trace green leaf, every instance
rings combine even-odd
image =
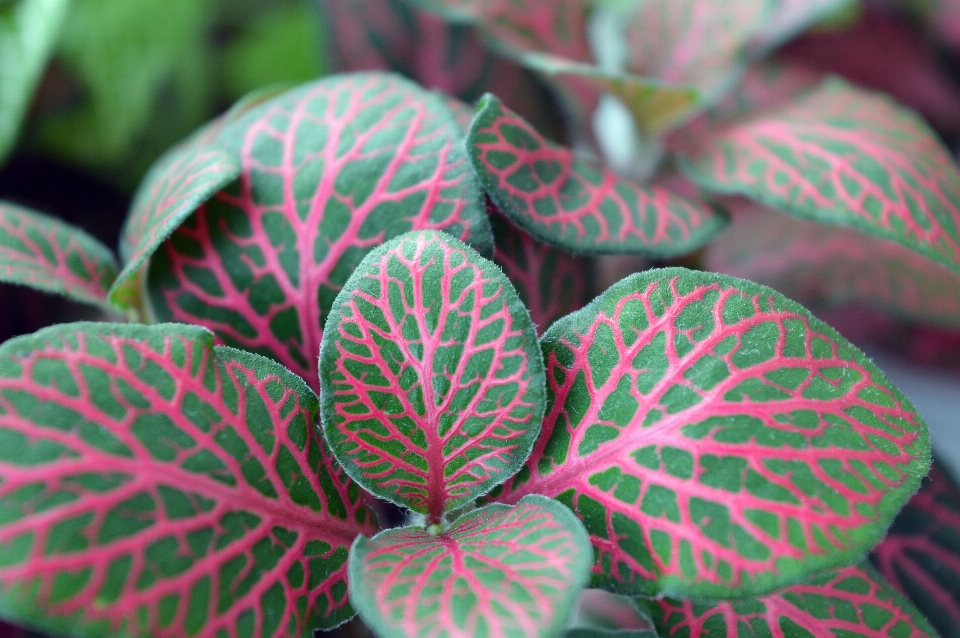
[[[107,301],[107,292],[117,273],[116,260],[110,250],[82,230],[57,219],[11,203],[0,201],[0,281],[24,285],[41,290],[58,294],[111,311],[116,309]]]
[[[332,627],[353,615],[347,599],[347,550],[358,534],[373,532],[375,523],[358,490],[335,463],[314,424],[319,401],[303,381],[275,362],[246,352],[213,346],[213,335],[200,327],[166,324],[152,326],[82,323],[57,326],[0,345],[0,615],[54,633],[88,637],[119,636],[274,637],[307,635],[315,626]]]
[[[581,523],[556,501],[535,495],[526,497],[513,507],[493,504],[461,516],[451,527],[435,536],[420,528],[390,529],[371,539],[359,537],[350,552],[350,595],[362,618],[383,638],[419,638],[423,636],[522,636],[550,638],[559,635],[581,589],[589,579],[590,545]]]
[[[45,66],[57,42],[70,0],[18,0],[0,5],[0,163],[4,160],[16,141],[22,121]]]
[[[467,505],[514,474],[528,457],[541,426],[544,406],[543,365],[534,324],[509,281],[496,266],[456,239],[430,230],[402,235],[370,253],[347,282],[330,311],[320,352],[320,373],[324,431],[335,455],[353,479],[372,493],[428,516],[429,523],[438,523],[446,512]]]

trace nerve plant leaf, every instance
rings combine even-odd
[[[650,609],[661,638],[732,638],[744,635],[745,629],[755,636],[853,636],[865,638],[937,638],[937,634],[919,611],[884,581],[869,564],[863,564],[821,574],[802,584],[793,586],[764,597],[715,604],[669,599],[644,602]]]
[[[318,626],[331,627],[353,615],[347,601],[347,552],[356,535],[374,530],[373,516],[360,501],[359,492],[333,460],[313,424],[319,401],[304,382],[276,363],[256,355],[213,345],[213,335],[202,328],[172,324],[153,326],[83,323],[62,325],[9,341],[0,348],[0,607],[4,615],[51,632],[85,636],[300,636]]]
[[[809,92],[779,108],[718,128],[685,151],[682,166],[703,188],[717,192],[743,195],[797,216],[823,223],[853,226],[866,233],[897,242],[960,273],[960,170],[932,131],[917,115],[891,102],[888,98],[859,89],[832,77]]]
[[[919,491],[908,503],[899,515],[885,538],[873,551],[871,559],[886,579],[909,598],[935,626],[943,638],[957,638],[960,634],[960,487],[940,464],[934,463],[930,474]]]
[[[508,217],[540,239],[577,252],[627,252],[663,257],[680,255],[698,248],[724,226],[725,218],[706,204],[688,199],[659,186],[641,186],[546,140],[521,118],[502,105],[496,97],[489,95],[482,100],[467,141],[474,168],[489,197]]]
[[[466,505],[515,473],[527,458],[540,431],[544,405],[543,365],[535,329],[513,287],[499,269],[460,241],[440,233],[423,231],[401,236],[370,253],[344,287],[330,313],[319,359],[324,430],[334,453],[351,477],[373,494],[427,515],[430,523],[439,522],[445,512]]]
[[[510,503],[531,492],[558,498],[576,512],[590,532],[596,555],[593,585],[625,593],[721,598],[755,595],[795,582],[811,572],[848,563],[862,555],[880,539],[895,514],[917,488],[929,465],[929,437],[920,416],[869,360],[832,329],[770,288],[724,276],[675,268],[638,273],[619,282],[584,309],[555,323],[541,339],[547,371],[548,408],[541,436],[527,464],[497,498]]]
[[[59,220],[8,202],[0,202],[0,281],[28,286],[48,292],[58,293],[79,301],[112,310],[107,298],[107,292],[117,273],[116,261],[110,250],[80,229]]]
[[[151,308],[160,320],[175,320],[209,326],[224,343],[275,358],[318,388],[316,361],[324,322],[337,293],[367,253],[387,240],[411,229],[441,229],[490,252],[492,241],[481,192],[474,179],[453,116],[442,100],[400,77],[379,73],[333,76],[292,90],[254,107],[222,128],[216,143],[241,158],[241,178],[219,192],[174,232],[152,259],[147,281]]]
[[[421,528],[392,529],[371,538],[359,537],[350,552],[350,593],[362,618],[383,638],[412,638],[448,636],[508,636],[551,637],[559,635],[580,592],[589,578],[590,546],[582,525],[565,507],[551,499],[531,494],[512,507],[496,503],[463,515],[447,530],[434,537]]]

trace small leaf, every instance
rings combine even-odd
[[[470,242],[488,254],[493,245],[481,191],[474,178],[452,114],[440,98],[392,74],[370,73],[333,76],[296,88],[257,105],[224,125],[215,142],[242,162],[242,176],[218,193],[177,229],[152,258],[147,276],[148,301],[157,318],[206,325],[226,344],[272,357],[319,388],[316,361],[326,316],[339,290],[367,253],[389,239],[412,229],[439,229]]]
[[[937,634],[922,615],[905,599],[886,584],[873,568],[865,564],[824,573],[803,584],[793,586],[765,597],[716,604],[668,599],[647,602],[662,638],[732,638],[744,635],[747,626],[753,636],[855,636],[865,638],[937,638]]]
[[[751,39],[753,48],[762,52],[768,51],[778,46],[819,21],[830,17],[856,4],[854,0],[778,0],[775,9],[761,28]]]
[[[372,539],[359,537],[350,552],[350,593],[363,619],[383,638],[419,638],[423,636],[513,636],[550,637],[559,635],[582,587],[589,578],[590,548],[582,524],[559,503],[541,496],[528,496],[512,507],[493,504],[464,515],[446,531],[435,537],[418,528],[386,530]]]
[[[18,0],[0,6],[0,164],[5,159],[16,141],[22,121],[47,62],[54,49],[62,27],[68,6],[68,0]]]
[[[587,36],[586,25],[590,2],[586,0],[553,0],[549,2],[530,2],[522,0],[496,0],[476,3],[476,12],[481,18],[480,28],[497,48],[508,53],[513,52],[522,61],[524,53],[542,53],[562,56],[568,60],[576,62],[591,62],[593,58]]]
[[[582,623],[609,631],[631,631],[641,635],[645,632],[655,632],[651,621],[637,606],[634,600],[628,597],[618,595],[598,589],[588,589],[583,592],[577,614],[578,620]]]
[[[488,95],[482,101],[467,140],[474,168],[493,202],[511,219],[539,239],[578,252],[628,252],[661,257],[680,255],[695,250],[721,229],[726,220],[706,204],[690,200],[659,186],[644,187],[619,177],[612,172],[546,140],[521,118],[502,105],[496,97]]]
[[[683,167],[701,187],[716,192],[743,195],[797,216],[823,223],[853,226],[865,233],[897,242],[960,273],[960,170],[931,130],[919,117],[880,95],[858,89],[832,77],[801,97],[779,108],[719,128],[684,152]]]
[[[652,630],[616,630],[592,628],[585,628],[581,627],[568,630],[564,635],[564,638],[659,638],[657,633]]]
[[[937,629],[943,638],[957,638],[960,634],[960,487],[941,464],[934,463],[930,474],[919,491],[908,503],[896,520],[885,538],[873,551],[871,559],[886,579],[916,605]]]
[[[585,308],[555,323],[541,339],[547,371],[548,408],[540,438],[529,461],[497,499],[512,503],[529,492],[555,497],[576,511],[590,532],[596,554],[593,585],[624,593],[720,598],[756,595],[790,584],[817,570],[837,567],[861,556],[880,539],[896,513],[917,488],[930,463],[927,428],[907,400],[863,354],[797,304],[766,287],[724,276],[674,268],[638,273],[616,284]]]
[[[4,615],[50,632],[84,636],[300,636],[317,626],[332,627],[353,615],[347,600],[347,552],[356,535],[374,530],[373,514],[361,503],[358,490],[334,462],[313,424],[319,402],[303,381],[269,359],[227,348],[213,348],[213,335],[200,327],[167,324],[154,326],[82,323],[54,327],[0,345],[0,607]]]
[[[544,406],[543,364],[534,327],[516,292],[499,269],[461,242],[440,233],[425,231],[403,235],[370,253],[344,287],[331,310],[320,355],[321,385],[324,430],[336,457],[358,483],[376,495],[426,515],[431,523],[439,521],[444,513],[467,504],[513,475],[526,459],[540,430]]]
[[[107,292],[117,273],[116,261],[111,251],[85,232],[58,219],[6,202],[0,202],[0,281],[25,285],[44,291],[56,293],[110,311],[115,310],[107,300]]]

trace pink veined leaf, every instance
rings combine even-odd
[[[0,608],[6,616],[51,632],[85,636],[300,636],[319,626],[332,627],[353,615],[347,599],[347,550],[357,535],[375,530],[372,513],[361,503],[359,492],[333,460],[313,424],[319,401],[303,382],[277,363],[250,353],[213,346],[213,335],[200,327],[164,324],[155,326],[83,323],[62,325],[9,341],[0,348]]]
[[[527,0],[487,0],[476,4],[481,20],[481,28],[489,39],[499,48],[521,55],[528,52],[557,55],[574,62],[592,62],[593,58],[586,34],[586,21],[590,3],[588,0],[552,0],[548,2],[531,2]]]
[[[894,242],[868,236],[854,229],[834,227],[798,219],[767,209],[761,205],[737,198],[724,203],[733,213],[733,225],[706,248],[705,265],[709,269],[765,284],[808,306],[836,305],[856,301],[888,309],[899,315],[947,325],[960,326],[960,276],[935,262]]]
[[[14,204],[0,201],[0,281],[28,286],[39,290],[61,294],[72,299],[97,306],[108,311],[116,311],[107,300],[107,291],[117,275],[116,259],[108,248],[82,230],[60,220]]]
[[[688,199],[659,186],[641,186],[544,139],[524,120],[502,105],[496,97],[489,95],[483,98],[466,142],[475,170],[492,201],[513,221],[539,239],[578,252],[626,252],[663,257],[680,255],[698,248],[723,227],[726,218],[705,203]]]
[[[460,241],[440,233],[423,231],[401,236],[369,254],[345,286],[329,315],[320,360],[324,431],[334,453],[351,477],[373,494],[427,515],[429,523],[437,523],[446,512],[468,504],[514,474],[528,457],[540,429],[544,407],[543,365],[535,329],[512,285],[499,269]]]
[[[917,494],[911,499],[895,521],[886,537],[874,550],[871,556],[873,563],[890,583],[910,599],[935,626],[943,638],[957,638],[960,634],[960,487],[941,464],[935,462],[930,474]]]
[[[390,529],[371,539],[359,537],[350,552],[350,593],[362,618],[383,638],[438,638],[442,636],[553,637],[560,633],[581,589],[589,579],[590,545],[581,523],[558,502],[539,496],[528,496],[512,507],[495,503],[464,515],[435,537],[421,528]]]
[[[622,593],[723,599],[764,593],[860,557],[880,539],[896,513],[917,488],[929,465],[929,440],[925,425],[906,399],[861,352],[803,308],[767,287],[721,275],[671,268],[640,273],[620,281],[582,310],[554,323],[541,340],[547,371],[548,408],[540,438],[529,461],[496,499],[511,503],[532,492],[558,498],[576,512],[589,530],[596,554],[593,585]]]
[[[752,635],[785,638],[805,636],[853,636],[865,638],[937,638],[937,634],[918,610],[885,582],[868,563],[823,573],[802,584],[793,586],[764,597],[713,604],[671,599],[647,602],[662,638],[734,638],[749,630]]]
[[[636,604],[631,598],[596,589],[587,589],[582,594],[577,616],[581,622],[586,622],[610,631],[621,632],[627,631],[639,633],[644,632],[653,632],[652,638],[656,638],[655,628],[649,618],[639,610]],[[567,638],[571,638],[568,632]]]
[[[880,95],[861,90],[832,77],[798,99],[782,107],[719,128],[683,153],[681,165],[702,188],[720,193],[743,195],[799,217],[829,224],[853,226],[865,233],[897,242],[960,273],[960,172],[945,148],[920,118]]]
[[[217,142],[242,159],[242,176],[207,202],[171,236],[152,259],[147,284],[151,309],[160,320],[173,320],[209,326],[224,343],[275,358],[318,388],[316,364],[324,321],[337,293],[367,252],[391,238],[412,229],[440,229],[470,242],[489,253],[493,243],[480,189],[475,180],[451,113],[441,99],[392,74],[373,73],[333,76],[295,89],[253,108],[223,129]]]

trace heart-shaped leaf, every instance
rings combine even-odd
[[[704,135],[684,153],[683,167],[701,187],[717,192],[743,195],[797,216],[825,223],[853,226],[866,233],[897,242],[960,273],[960,170],[933,132],[919,117],[882,96],[859,89],[833,77],[809,92],[779,108],[719,128],[710,135]]]
[[[765,597],[716,604],[668,599],[646,603],[662,638],[732,638],[745,635],[745,630],[756,636],[844,636],[868,638],[937,638],[937,634],[920,612],[888,585],[872,567],[865,563],[819,575],[804,584],[793,586]]]
[[[461,516],[449,529],[434,536],[421,528],[390,529],[371,539],[359,537],[350,552],[350,593],[362,618],[383,638],[419,638],[423,636],[487,636],[501,638],[509,636],[549,637],[558,636],[581,589],[589,578],[590,546],[582,525],[566,508],[551,499],[536,495],[523,498],[515,507],[493,504]]]
[[[312,424],[319,402],[304,382],[273,361],[241,351],[213,346],[213,335],[202,328],[179,325],[148,326],[84,323],[60,325],[0,346],[0,614],[52,632],[83,636],[300,636],[317,626],[332,627],[352,615],[347,599],[347,552],[356,535],[374,530],[373,514],[360,502],[359,491],[336,464]]]
[[[724,203],[733,214],[733,225],[706,248],[705,263],[707,268],[767,285],[806,305],[833,305],[855,301],[885,308],[901,315],[942,324],[960,326],[960,276],[935,262],[894,242],[864,235],[856,229],[832,227],[778,213],[753,202],[739,199]]]
[[[336,457],[358,483],[376,495],[426,515],[431,523],[439,522],[444,513],[467,504],[514,474],[528,457],[541,426],[544,406],[543,365],[535,329],[512,285],[499,269],[460,241],[440,233],[423,231],[401,236],[372,252],[349,280],[331,310],[320,355],[321,385],[324,431]]]
[[[698,248],[723,227],[725,218],[704,203],[690,200],[659,186],[643,186],[619,177],[612,172],[544,139],[525,121],[507,108],[494,96],[488,94],[481,102],[467,141],[474,167],[489,196],[501,211],[537,238],[577,252],[628,252],[661,257],[681,255]]]
[[[769,288],[729,277],[674,268],[639,273],[620,281],[582,310],[556,322],[541,339],[548,378],[548,407],[541,436],[526,466],[498,498],[510,503],[530,492],[555,497],[570,506],[585,523],[595,547],[594,585],[625,593],[721,598],[756,595],[793,582],[816,570],[847,564],[877,543],[898,510],[916,489],[930,462],[927,429],[910,404],[863,354],[807,311]]]
[[[896,520],[885,538],[873,551],[871,559],[886,579],[912,601],[936,627],[943,638],[957,638],[960,634],[960,487],[939,463],[934,463],[930,474],[919,491],[908,503]]]
[[[217,194],[174,232],[152,259],[147,281],[151,309],[160,320],[175,320],[208,326],[227,344],[273,357],[318,388],[316,362],[324,321],[338,292],[366,253],[387,240],[411,229],[442,229],[490,252],[492,239],[481,192],[474,178],[452,115],[441,99],[392,74],[373,73],[333,76],[292,90],[253,108],[224,127],[216,142],[242,159],[241,178]]]
[[[0,202],[0,281],[25,285],[45,291],[61,294],[73,299],[109,310],[114,310],[107,299],[107,292],[117,273],[117,262],[110,250],[80,229],[59,220],[8,202]]]

